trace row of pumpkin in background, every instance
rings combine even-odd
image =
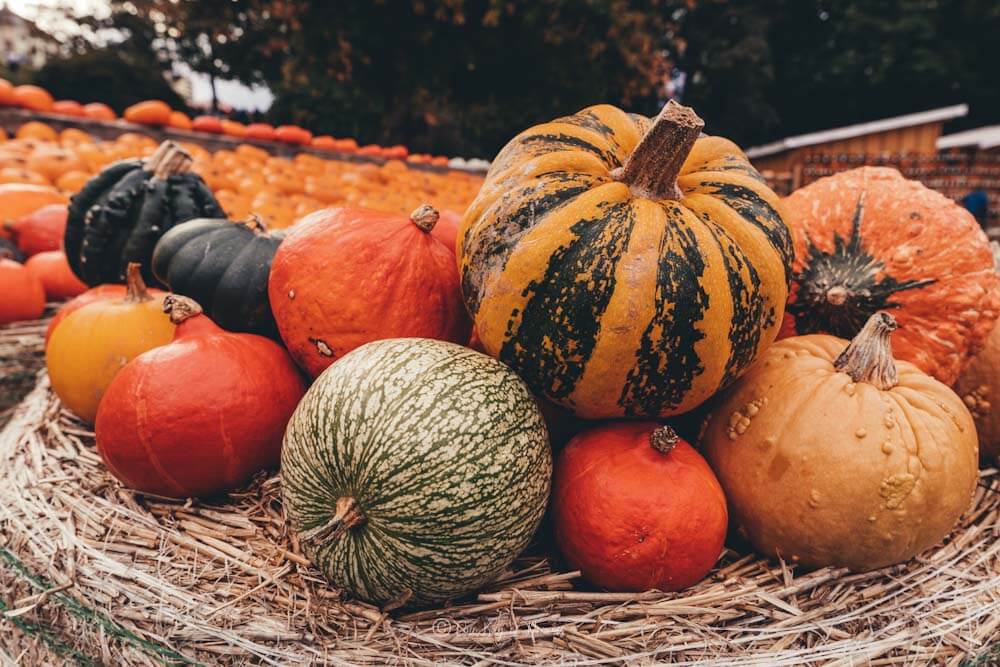
[[[997,280],[982,231],[952,203],[884,170],[857,170],[805,188],[782,203],[797,244],[775,211],[779,204],[733,144],[712,137],[690,141],[692,156],[677,180],[685,207],[707,206],[756,265],[709,290],[752,276],[780,287],[777,311],[760,308],[760,321],[740,322],[734,293],[708,295],[728,303],[733,328],[768,328],[745,363],[761,358],[714,401],[700,445],[723,484],[694,449],[654,422],[614,422],[586,430],[561,451],[553,479],[545,427],[530,389],[506,366],[466,348],[430,339],[469,343],[470,309],[488,352],[515,368],[535,393],[565,399],[493,337],[516,321],[490,303],[492,287],[475,281],[502,277],[508,294],[528,295],[540,285],[535,274],[501,274],[524,265],[525,256],[504,264],[474,257],[484,240],[498,248],[497,232],[523,233],[509,224],[527,206],[544,222],[547,208],[565,201],[537,181],[521,191],[516,178],[540,178],[517,160],[535,160],[541,142],[595,141],[594,123],[608,123],[606,151],[622,164],[644,152],[636,138],[649,124],[604,106],[523,133],[499,154],[489,181],[459,227],[444,243],[434,235],[436,215],[424,206],[408,218],[350,208],[319,211],[299,222],[279,244],[253,224],[136,220],[112,228],[114,192],[134,164],[75,197],[65,239],[72,263],[109,267],[81,276],[117,278],[125,262],[142,259],[153,268],[149,276],[193,297],[220,325],[269,333],[315,381],[306,394],[279,345],[265,338],[223,332],[185,298],[164,299],[176,331],[161,312],[164,297],[138,299],[138,269],[132,268],[132,297],[116,303],[125,287],[96,287],[79,300],[101,299],[59,319],[46,349],[53,386],[71,409],[87,416],[74,394],[91,400],[99,447],[114,474],[136,489],[166,495],[199,495],[233,488],[276,452],[285,430],[282,470],[286,509],[307,553],[338,584],[364,599],[388,603],[407,591],[412,605],[460,596],[497,574],[524,548],[542,517],[551,485],[556,538],[568,561],[598,585],[615,589],[682,588],[705,575],[718,556],[727,530],[727,497],[737,525],[760,551],[812,566],[837,565],[863,570],[907,559],[943,538],[968,503],[976,478],[976,429],[966,406],[974,408],[985,444],[993,444],[989,408],[991,384],[977,385],[964,399],[911,364],[893,362],[889,339],[893,318],[875,312],[853,343],[830,336],[796,336],[767,347],[782,322],[783,276],[792,276],[789,328],[844,326],[837,307],[859,307],[854,292],[868,291],[862,307],[888,307],[910,335],[895,351],[942,376],[960,371],[996,323]],[[563,267],[545,279],[557,297],[571,292],[594,302],[555,303],[550,316],[570,340],[594,328],[595,277]],[[548,239],[535,227],[525,241],[546,266],[555,259],[537,254],[579,220],[619,223],[619,211],[590,198],[563,206]],[[565,169],[543,172],[575,186],[573,168],[586,166],[589,185],[609,195],[619,174],[593,179],[593,158],[572,154]],[[132,357],[142,350],[102,347],[140,342],[146,350],[111,380],[79,359]],[[709,366],[713,349],[695,345],[708,333],[697,330],[669,344]],[[695,243],[670,268],[680,270],[685,262],[717,263],[710,245]],[[618,260],[604,235],[587,235],[588,252],[602,261]],[[107,246],[87,248],[85,227],[113,234]],[[612,288],[663,283],[656,269]],[[644,384],[647,393],[677,388],[681,376]],[[697,297],[694,290],[674,293],[676,308]],[[129,188],[130,197],[156,197],[155,188]],[[241,337],[239,345],[210,344],[218,336]],[[989,346],[970,368],[990,366]],[[135,332],[157,321],[159,337]],[[156,166],[132,178],[154,182]],[[139,243],[160,226],[158,244]],[[652,230],[664,235],[689,217]],[[941,249],[942,236],[956,240],[957,248]],[[975,313],[960,305],[969,298],[980,305]],[[246,251],[248,268],[231,259]],[[551,422],[566,416],[546,407]],[[944,340],[948,356],[933,351]]]
[[[411,153],[406,146],[396,145],[385,147],[373,144],[359,145],[354,138],[335,138],[329,135],[314,136],[312,132],[296,125],[281,125],[276,127],[266,123],[245,124],[234,120],[213,115],[202,115],[192,118],[182,111],[174,110],[165,102],[158,100],[145,100],[124,109],[123,120],[135,124],[208,133],[249,140],[275,142],[309,147],[320,150],[390,159],[406,160],[413,163],[447,167],[450,163],[449,157],[420,153]],[[14,86],[8,80],[0,79],[0,106],[18,107],[33,111],[106,122],[117,121],[117,114],[104,103],[82,104],[72,100],[54,100],[50,93],[43,88],[33,85]],[[484,166],[477,161],[469,167],[478,168]]]

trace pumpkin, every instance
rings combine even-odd
[[[197,131],[221,134],[223,130],[222,123],[220,119],[214,116],[208,115],[202,115],[194,118],[192,122],[192,129]]]
[[[51,204],[37,209],[32,212],[5,224],[11,237],[28,257],[38,253],[60,249],[65,231],[67,214],[67,206],[63,204]]]
[[[22,264],[26,257],[19,247],[12,241],[4,237],[0,236],[0,259],[9,259]]]
[[[176,226],[160,239],[153,254],[153,271],[157,279],[176,293],[193,298],[217,324],[228,330],[261,334],[273,338],[279,338],[268,300],[268,279],[273,258],[284,234],[280,232],[271,235],[258,217],[244,222],[234,223],[227,220],[195,219]]]
[[[785,334],[829,333],[846,339],[855,335],[873,313],[881,309],[891,309],[900,327],[893,339],[894,354],[901,360],[909,361],[946,384],[953,384],[962,368],[987,337],[1000,314],[1000,287],[986,236],[971,214],[953,201],[890,168],[863,167],[818,180],[782,200],[782,213],[795,234],[795,259],[792,289],[786,314]]]
[[[85,116],[83,106],[78,102],[70,100],[60,100],[54,102],[52,109],[52,113],[60,115],[75,117],[81,117]]]
[[[976,428],[963,402],[952,390],[906,361],[894,361],[889,337],[896,324],[890,313],[875,312],[852,342],[828,335],[816,334],[783,339],[767,350],[749,372],[719,399],[707,421],[702,446],[726,493],[737,526],[760,552],[811,567],[833,566],[865,571],[905,561],[942,540],[969,505],[978,479]]]
[[[117,120],[117,114],[107,105],[103,103],[89,103],[83,106],[84,113],[87,118],[100,121],[113,121]]]
[[[13,91],[14,101],[17,105],[32,111],[48,112],[53,110],[54,100],[51,94],[46,90],[38,86],[32,85],[20,85],[15,87]]]
[[[982,348],[971,360],[962,371],[955,385],[955,390],[969,409],[975,422],[980,449],[981,459],[988,464],[1000,466],[1000,421],[998,413],[992,409],[994,405],[1000,406],[1000,323],[993,328]],[[990,244],[994,257],[995,268],[1000,272],[1000,244],[994,241]]]
[[[152,297],[146,291],[138,264],[129,264],[126,297],[114,300],[96,300],[72,312],[54,329],[46,347],[46,364],[53,389],[64,405],[87,423],[93,423],[101,397],[115,375],[132,359],[141,353],[169,342],[173,336],[174,326],[167,315],[162,312],[163,297]]]
[[[88,133],[78,128],[68,127],[59,132],[58,140],[61,146],[68,148],[75,147],[84,144],[94,144],[94,138]]]
[[[171,111],[168,122],[168,126],[172,128],[184,130],[192,130],[192,122],[188,115],[180,111]]]
[[[0,106],[12,106],[17,104],[16,97],[14,93],[14,86],[8,80],[0,78]]]
[[[721,137],[699,136],[703,123],[691,109],[670,102],[654,121],[603,104],[521,132],[497,155],[477,198],[463,216],[457,245],[465,300],[485,349],[518,372],[536,392],[586,418],[676,414],[688,411],[736,379],[775,338],[782,320],[792,256],[791,237],[776,208],[778,199],[735,144]]]
[[[338,358],[364,343],[384,338],[423,337],[466,343],[471,329],[461,299],[454,256],[448,248],[431,234],[439,214],[426,204],[406,217],[355,208],[323,209],[304,218],[292,229],[275,254],[268,284],[270,302],[281,336],[295,360],[314,377]]]
[[[556,541],[570,566],[600,588],[619,591],[680,590],[702,580],[718,559],[725,539],[728,523],[726,500],[720,485],[705,460],[669,427],[650,422],[624,422],[600,426],[575,436],[560,453],[555,466],[552,499],[552,515]]]
[[[145,100],[137,103],[126,108],[123,114],[123,118],[128,122],[145,125],[162,126],[168,125],[170,121],[172,110],[169,105],[162,101],[158,100]]]
[[[35,140],[43,142],[56,142],[58,139],[58,135],[55,129],[51,126],[45,123],[38,121],[29,121],[19,127],[15,135],[16,139]]]
[[[283,432],[306,387],[292,360],[278,344],[261,336],[225,332],[212,322],[192,299],[168,294],[162,305],[177,328],[171,343],[139,355],[125,366],[109,385],[98,411],[95,429],[98,452],[110,470],[124,485],[142,492],[177,498],[215,495],[238,488],[260,470],[278,466]]]
[[[47,299],[53,301],[63,301],[79,295],[88,290],[87,286],[78,279],[69,267],[65,254],[60,250],[51,250],[32,255],[25,263],[25,267],[40,280],[43,286]]]
[[[0,256],[0,325],[18,321],[38,319],[43,313],[46,301],[44,289],[39,279],[20,263]]]
[[[430,232],[455,253],[456,245],[461,216],[453,211],[445,210],[441,212],[440,218],[437,223]]]
[[[302,144],[308,144],[311,140],[311,134],[302,128],[294,125],[281,125],[276,128],[274,134],[274,138],[278,141],[287,143]]]
[[[11,183],[0,185],[0,216],[4,223],[15,220],[32,213],[42,207],[52,204],[65,204],[67,200],[65,196],[50,186]],[[6,224],[0,224],[0,233],[6,232]]]
[[[252,123],[247,126],[244,134],[244,138],[251,139],[270,141],[275,139],[275,130],[273,126],[263,123]]]
[[[246,134],[246,126],[240,122],[228,119],[221,119],[221,129],[223,134],[238,138],[243,138]]]
[[[174,225],[197,217],[224,217],[222,209],[199,176],[190,172],[191,157],[173,142],[166,141],[146,160],[123,160],[110,165],[91,180],[70,202],[64,246],[71,268],[88,285],[123,282],[127,264],[139,261],[144,267],[144,277],[148,283],[154,280],[148,268],[156,241]]]
[[[307,392],[288,424],[281,461],[284,508],[305,554],[316,563],[333,584],[368,602],[422,606],[458,597],[494,579],[526,546],[543,516],[550,483],[551,457],[544,423],[530,391],[516,375],[496,360],[458,345],[427,339],[396,339],[373,342],[354,350],[324,372]]]
[[[91,288],[61,305],[51,319],[45,333],[44,341],[47,345],[55,329],[68,315],[85,306],[96,301],[109,300],[120,300],[126,297],[128,290],[127,285],[115,284],[106,284]],[[147,288],[147,294],[152,297],[165,297],[165,292],[154,288]]]
[[[331,151],[336,150],[336,141],[331,135],[322,135],[320,136],[314,137],[310,143],[313,148],[325,151]]]

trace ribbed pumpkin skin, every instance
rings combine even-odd
[[[863,167],[818,180],[782,200],[781,209],[796,239],[793,281],[782,336],[825,333],[851,339],[875,311],[889,309],[900,325],[892,338],[895,358],[911,362],[947,385],[953,384],[961,370],[990,333],[1000,313],[1000,286],[987,238],[975,219],[957,203],[890,168]]]
[[[353,495],[368,521],[319,547],[303,540],[305,552],[334,583],[362,599],[381,604],[411,590],[410,606],[420,606],[458,597],[488,582],[510,563],[528,543],[544,512],[553,464],[545,427],[534,399],[522,381],[496,360],[455,344],[424,339],[393,339],[366,344],[340,359],[314,382],[288,424],[281,457],[285,509],[296,531],[309,530],[330,521],[338,498]]]
[[[177,225],[158,241],[153,254],[153,274],[173,292],[193,298],[218,325],[230,331],[254,333],[277,339],[279,335],[268,301],[268,281],[272,259],[284,235],[272,235],[247,223],[236,223],[226,220],[196,219]]]
[[[535,391],[587,418],[647,415],[664,416],[689,411],[740,375],[778,333],[786,298],[792,254],[791,236],[776,209],[778,200],[736,145],[720,137],[698,138],[676,180],[682,199],[655,201],[636,195],[611,172],[624,165],[651,123],[648,119],[602,104],[527,130],[513,139],[495,159],[480,194],[465,214],[459,231],[458,252],[465,300],[486,350],[515,369]]]

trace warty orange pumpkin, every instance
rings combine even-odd
[[[901,327],[893,338],[893,353],[950,386],[992,329],[1000,313],[1000,284],[986,236],[971,214],[951,200],[917,182],[904,179],[894,168],[863,167],[818,180],[781,201],[782,214],[795,234],[794,272],[783,335],[829,333],[846,339],[855,335],[874,312],[890,309]]]
[[[478,196],[464,215],[457,244],[465,301],[486,350],[516,370],[537,393],[584,417],[663,416],[687,412],[736,379],[775,338],[782,319],[792,259],[791,235],[777,211],[778,199],[735,144],[723,138],[701,135],[703,123],[692,110],[671,102],[654,121],[604,104],[526,130],[509,142],[494,161]]]

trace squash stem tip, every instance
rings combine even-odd
[[[318,545],[337,540],[344,536],[350,529],[364,524],[367,519],[354,497],[347,496],[337,498],[334,515],[326,522],[309,530],[304,531],[299,535],[302,541]]]
[[[892,355],[890,338],[891,334],[897,327],[896,319],[886,311],[878,311],[871,316],[861,330],[833,363],[836,370],[848,374],[854,382],[865,382],[885,391],[897,385],[898,377],[895,361]]]
[[[662,454],[669,454],[676,446],[679,441],[679,437],[673,428],[668,425],[661,425],[652,432],[649,437],[650,445],[658,452]]]
[[[202,313],[203,309],[197,302],[190,298],[175,294],[169,294],[164,298],[163,307],[163,312],[168,314],[172,323],[178,325],[189,319]]]
[[[174,175],[185,173],[190,170],[193,160],[189,153],[173,141],[164,141],[144,162],[144,169],[153,172],[154,177],[162,180]]]
[[[439,217],[439,212],[429,204],[424,203],[412,212],[409,219],[419,228],[425,232],[430,232],[434,227],[438,221]]]
[[[623,170],[615,178],[627,184],[635,195],[656,200],[681,199],[682,193],[677,185],[677,178],[683,165],[704,127],[704,121],[690,108],[671,100],[663,108],[626,162]]]
[[[127,303],[139,303],[151,300],[153,297],[149,294],[141,272],[141,264],[137,262],[129,262],[126,269],[126,294],[124,300]]]

